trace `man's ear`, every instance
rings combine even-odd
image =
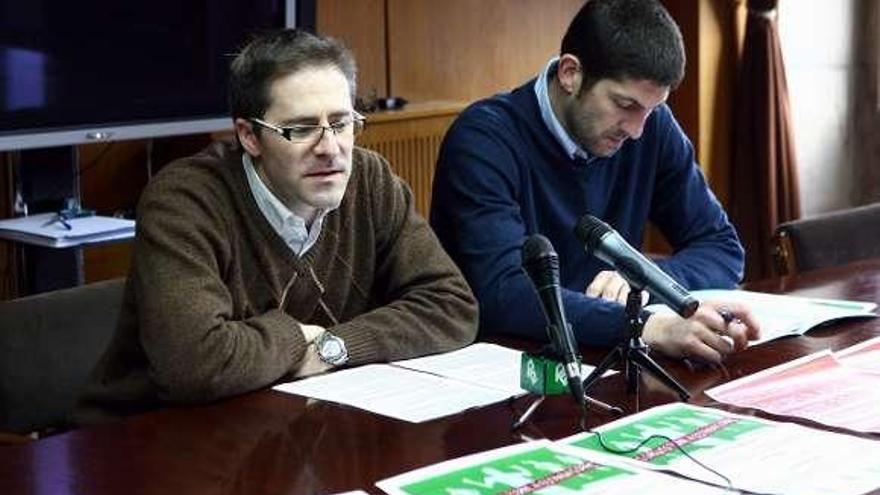
[[[579,59],[575,55],[569,54],[562,54],[559,59],[557,66],[557,79],[562,89],[568,94],[573,96],[578,94],[581,87],[583,75]]]
[[[236,118],[234,122],[234,129],[239,140],[239,141],[246,152],[253,157],[259,157],[261,154],[261,146],[259,140],[253,130],[253,124],[242,118]]]

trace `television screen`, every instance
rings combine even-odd
[[[226,83],[230,59],[253,31],[297,25],[297,3],[308,4],[303,0],[27,0],[0,0],[0,150],[55,146],[87,142],[203,132],[230,128],[226,99]]]

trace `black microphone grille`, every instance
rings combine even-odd
[[[549,285],[558,284],[559,265],[558,256],[550,241],[544,236],[540,234],[536,234],[529,237],[524,243],[522,249],[522,264],[523,268],[536,286],[540,288]]]
[[[585,214],[578,222],[574,230],[576,237],[584,244],[587,251],[591,253],[597,248],[605,234],[614,231],[608,224],[589,214]]]

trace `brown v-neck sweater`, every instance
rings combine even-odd
[[[472,342],[476,337],[477,305],[469,288],[425,221],[413,211],[411,192],[378,154],[359,148],[354,149],[352,175],[340,207],[328,214],[316,244],[299,259],[270,226],[254,201],[242,165],[240,148],[230,143],[215,143],[196,155],[170,163],[149,183],[139,203],[135,248],[117,333],[94,372],[92,383],[80,402],[77,416],[80,423],[92,423],[173,403],[201,402],[250,391],[290,378],[304,357],[306,345],[299,323],[322,325],[345,340],[352,365],[399,359],[451,350]]]

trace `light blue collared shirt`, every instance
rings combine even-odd
[[[548,83],[551,73],[556,70],[559,56],[552,58],[547,64],[541,73],[537,76],[534,88],[543,121],[552,134],[570,157],[573,159],[580,158],[588,162],[592,161],[595,157],[581,147],[569,134],[559,121],[552,108],[549,96],[549,87]]]
[[[295,214],[276,197],[264,183],[255,169],[250,154],[243,153],[242,160],[251,192],[261,212],[276,232],[297,256],[302,256],[313,246],[319,237],[325,216],[330,210],[320,209],[310,229],[306,227],[305,220]]]

